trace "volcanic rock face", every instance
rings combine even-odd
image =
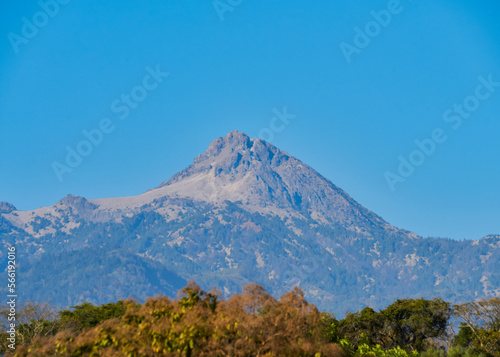
[[[326,224],[338,224],[355,229],[365,230],[374,225],[394,232],[398,231],[379,217],[360,205],[344,192],[304,163],[260,139],[249,138],[246,134],[234,131],[225,137],[214,140],[205,153],[196,158],[190,166],[159,186],[178,196],[219,204],[225,201],[243,202],[248,210],[265,214],[274,212],[282,216],[306,218],[314,218]]]
[[[280,294],[296,285],[303,288],[308,298],[323,309],[340,313],[367,305],[382,306],[397,298],[439,296],[454,302],[500,295],[500,274],[497,269],[500,258],[500,236],[491,236],[477,241],[461,242],[443,239],[423,239],[410,232],[394,227],[352,199],[349,195],[301,161],[260,139],[253,139],[242,133],[234,131],[213,141],[205,152],[197,157],[190,166],[159,186],[138,196],[96,199],[68,195],[53,206],[24,212],[6,203],[0,203],[0,235],[4,244],[17,242],[26,298],[72,304],[87,300],[97,303],[133,296],[141,299],[158,293],[172,295],[186,280],[194,280],[207,290],[215,286],[227,294],[238,290],[246,283],[254,281],[266,287],[271,293]],[[50,284],[57,292],[57,296],[48,288]],[[92,272],[98,265],[100,274]]]

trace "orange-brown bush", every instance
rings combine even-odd
[[[77,334],[69,330],[61,331],[55,336],[36,339],[30,346],[20,346],[17,352],[19,356],[182,356],[345,356],[343,349],[337,345],[328,342],[320,314],[315,306],[306,302],[300,289],[296,288],[277,300],[271,296],[261,287],[255,284],[246,285],[242,293],[221,301],[216,292],[206,293],[192,282],[184,290],[181,298],[174,300],[165,297],[150,298],[141,307],[131,303],[123,317],[108,320],[97,326]]]

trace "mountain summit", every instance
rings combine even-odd
[[[167,195],[174,195],[201,201],[219,204],[225,201],[242,202],[247,210],[267,214],[277,214],[282,217],[311,218],[326,224],[339,224],[368,235],[371,226],[396,232],[397,230],[379,217],[359,204],[346,193],[301,161],[261,139],[254,139],[243,133],[232,130],[228,135],[214,140],[205,152],[196,158],[192,165],[178,173],[158,187]]]
[[[140,299],[157,294],[173,295],[187,280],[193,280],[206,289],[217,287],[227,294],[238,291],[248,282],[257,282],[276,295],[298,285],[305,291],[307,297],[323,309],[342,314],[348,308],[358,308],[368,305],[380,307],[398,298],[439,296],[453,302],[500,295],[500,236],[490,236],[481,240],[460,242],[444,239],[423,239],[410,232],[394,227],[358,203],[345,192],[298,159],[260,139],[253,139],[243,133],[233,131],[225,136],[214,140],[205,152],[194,159],[191,165],[157,187],[137,196],[97,199],[69,195],[52,206],[32,211],[19,211],[9,204],[0,204],[0,234],[4,244],[15,242],[18,246],[23,295],[27,298],[40,301],[52,299],[55,303],[69,305],[87,301],[100,303],[132,296]]]

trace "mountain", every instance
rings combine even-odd
[[[0,203],[0,235],[3,244],[16,242],[21,280],[19,289],[25,299],[46,300],[65,306],[86,301],[101,303],[132,296],[140,299],[157,294],[172,295],[188,281],[193,280],[206,289],[217,287],[226,295],[239,291],[247,282],[257,282],[276,296],[298,285],[304,290],[306,297],[320,308],[340,314],[366,306],[382,307],[399,298],[438,297],[455,302],[500,295],[500,236],[489,236],[476,241],[456,241],[448,239],[424,239],[413,233],[395,227],[361,205],[341,189],[299,160],[260,139],[254,139],[234,130],[224,137],[218,138],[188,167],[157,187],[137,196],[97,199],[68,195],[52,206],[30,211],[19,211],[9,203]],[[4,248],[1,259],[6,259]]]

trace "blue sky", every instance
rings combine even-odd
[[[266,132],[277,109],[296,116],[274,136],[270,142],[307,163],[390,223],[426,236],[474,239],[500,231],[499,138],[500,130],[500,87],[480,88],[481,100],[475,93],[482,82],[500,81],[500,4],[496,1],[397,0],[368,2],[271,0],[218,1],[219,13],[211,1],[61,1],[59,9],[33,1],[2,2],[0,16],[0,72],[0,200],[11,202],[23,211],[53,204],[68,193],[94,198],[135,195],[154,187],[185,167],[216,138],[236,129],[255,137]],[[66,165],[66,147],[75,148],[85,138],[81,131],[96,129],[107,118],[115,130],[105,133],[89,154],[59,180],[53,169],[54,161]],[[436,129],[447,139],[427,147],[429,155],[414,154],[411,159],[418,164],[407,178],[399,175],[400,156],[407,161],[416,149],[415,139],[425,143]],[[341,48],[355,45],[356,27],[365,35],[365,43],[347,58]],[[465,101],[469,109],[456,129],[456,114],[442,115]],[[125,115],[123,96],[133,93],[141,101]],[[386,179],[387,171],[404,179],[391,188]],[[156,83],[147,70],[170,73]],[[373,24],[375,13],[382,25]],[[121,116],[116,110],[118,102],[122,108]],[[145,80],[150,90],[141,89]]]

